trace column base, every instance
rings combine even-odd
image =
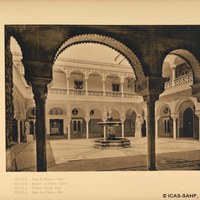
[[[148,171],[157,171],[157,168],[155,167],[148,167]]]
[[[26,135],[27,140],[27,144],[28,143],[33,141],[33,135]]]

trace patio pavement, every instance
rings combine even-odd
[[[94,148],[93,145],[95,139],[77,139],[69,140],[63,139],[51,140],[47,140],[47,155],[48,171],[120,171],[133,171],[137,170],[139,171],[147,169],[146,165],[147,161],[147,149],[146,138],[129,138],[131,141],[131,147],[127,148],[120,147],[98,148]],[[158,138],[156,142],[157,164],[157,170],[200,170],[200,143],[198,140],[182,139],[173,140],[172,138]],[[18,171],[36,171],[36,146],[35,141],[28,143],[23,143],[16,145],[16,158]]]

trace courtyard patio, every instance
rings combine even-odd
[[[131,147],[127,148],[119,147],[97,148],[93,148],[94,139],[77,139],[71,140],[61,139],[47,140],[47,161],[48,171],[140,171],[147,170],[147,147],[146,138],[129,138],[131,141]],[[180,139],[174,140],[170,138],[158,138],[156,141],[157,165],[157,170],[200,170],[200,143],[198,140]],[[36,171],[36,146],[35,141],[28,143],[22,143],[15,146],[17,169],[19,171]]]

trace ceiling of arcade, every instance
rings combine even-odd
[[[165,57],[174,50],[179,49],[187,49],[195,57],[200,61],[200,56],[198,53],[200,49],[200,43],[197,42],[200,35],[200,26],[88,26],[80,25],[76,26],[58,25],[54,26],[50,25],[46,25],[42,26],[38,25],[16,25],[14,26],[10,25],[6,27],[6,34],[14,36],[21,48],[23,56],[23,62],[25,66],[25,71],[26,77],[39,77],[52,79],[52,68],[55,56],[61,52],[66,48],[72,45],[80,43],[99,43],[110,47],[116,50],[126,57],[134,70],[137,79],[142,79],[147,76],[156,77],[162,77],[162,67]],[[200,70],[197,66],[195,69],[194,80],[200,81],[198,77],[200,77]],[[78,36],[82,35],[81,40]],[[68,41],[65,47],[63,45]]]

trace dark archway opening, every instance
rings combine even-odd
[[[193,137],[193,124],[194,114],[192,109],[190,108],[188,108],[184,111],[183,116],[183,137]]]

